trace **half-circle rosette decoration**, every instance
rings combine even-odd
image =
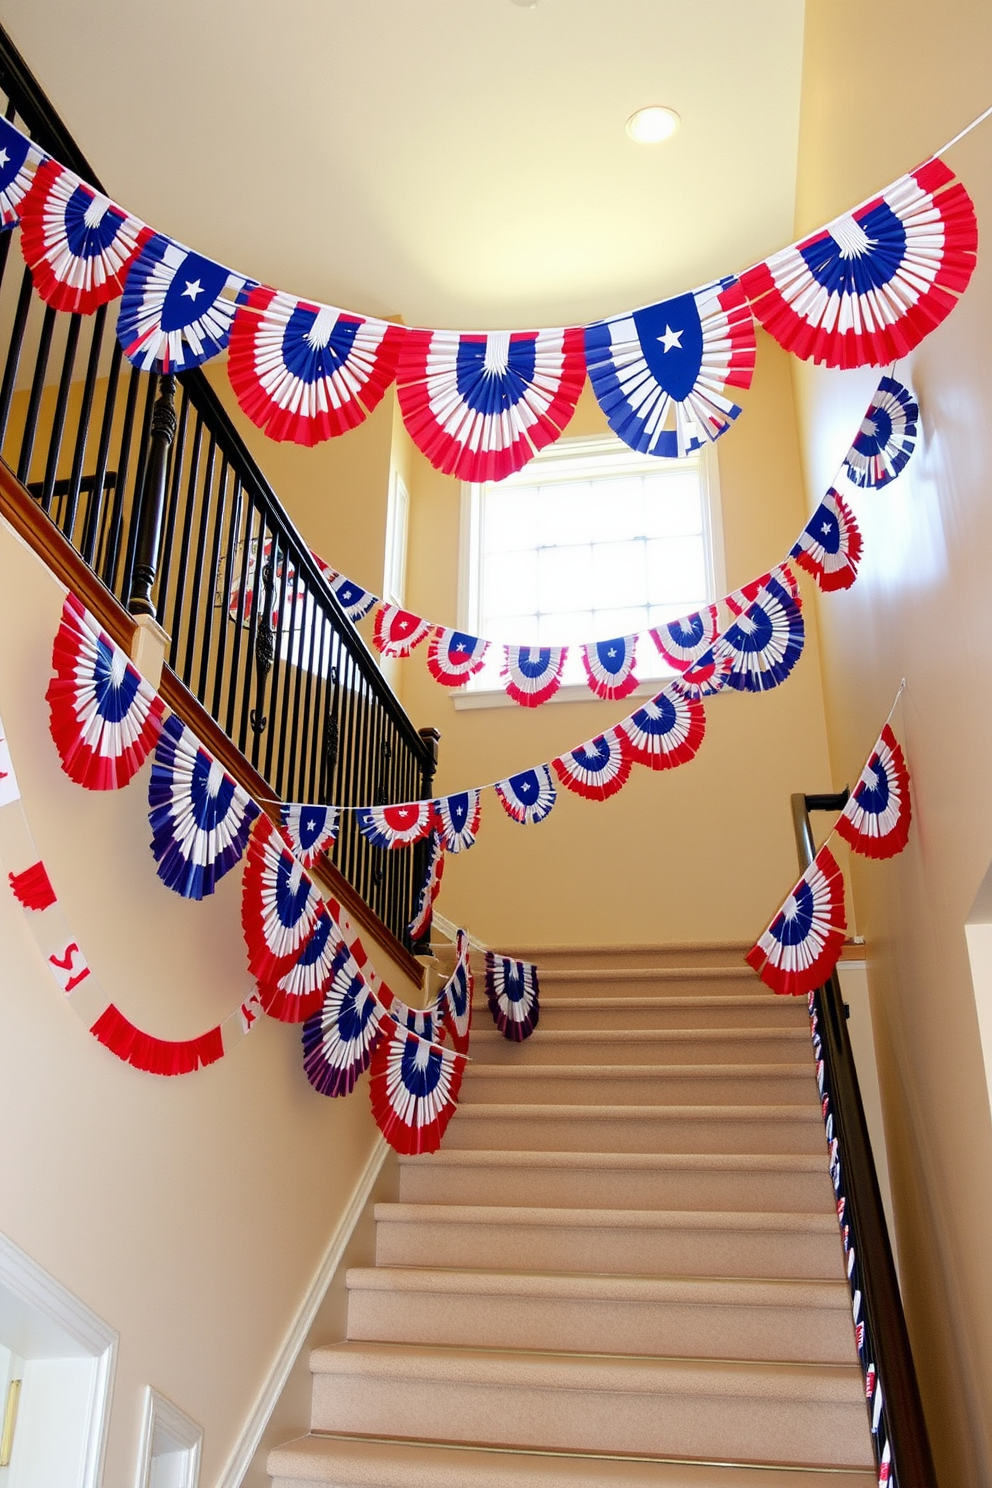
[[[397,605],[382,602],[376,613],[374,624],[373,642],[379,652],[386,657],[400,659],[408,657],[416,647],[424,641],[434,628],[433,623]]]
[[[77,783],[91,790],[117,789],[128,784],[154,747],[163,725],[164,703],[119,647],[73,594],[68,594],[64,602],[61,621],[53,646],[53,673],[46,694],[50,712],[50,730],[65,773]]]
[[[713,653],[718,657],[730,657],[730,668],[726,677],[726,684],[741,691],[767,691],[781,684],[791,673],[803,651],[805,635],[801,609],[792,596],[776,579],[770,578],[752,603],[736,617],[714,644]]]
[[[0,117],[0,231],[12,228],[20,221],[20,205],[31,186],[38,164],[44,157],[44,153],[8,121]]]
[[[813,575],[821,590],[827,592],[849,588],[855,581],[862,552],[862,538],[853,512],[838,492],[832,487],[826,494],[790,553],[798,564]]]
[[[504,663],[500,675],[508,695],[522,706],[535,707],[545,702],[557,692],[561,684],[561,676],[568,653],[568,647],[539,647],[507,645],[504,649]]]
[[[330,589],[347,618],[356,623],[367,615],[379,601],[379,596],[321,564]]]
[[[915,449],[919,416],[918,405],[909,390],[895,379],[887,376],[881,379],[863,420],[858,433],[844,461],[844,469],[852,483],[862,488],[881,487],[897,477],[908,463]]]
[[[870,858],[883,859],[893,856],[902,850],[908,839],[912,815],[909,776],[902,750],[890,726],[886,724],[837,823],[837,831],[855,851]]]
[[[591,325],[585,331],[586,361],[594,392],[614,432],[633,449],[646,454],[675,458],[691,452],[722,435],[742,410],[725,395],[728,388],[749,388],[755,366],[755,337],[751,311],[738,279],[732,277],[683,295]]]
[[[636,656],[636,634],[600,642],[584,644],[581,649],[581,659],[590,689],[600,698],[607,701],[622,700],[631,694],[639,684],[634,671]]]
[[[88,315],[121,294],[129,267],[142,246],[153,235],[151,229],[50,158],[40,163],[30,188],[21,203],[21,250],[39,296],[54,310]]]
[[[552,760],[552,765],[560,781],[566,788],[588,800],[604,800],[614,795],[626,784],[631,772],[631,761],[625,734],[617,728],[608,731]]]
[[[735,659],[730,651],[720,651],[715,644],[710,647],[681,674],[680,683],[683,696],[696,702],[719,693],[726,685]]]
[[[545,820],[555,804],[556,794],[548,765],[542,764],[496,783],[494,789],[507,814],[515,821],[521,824],[534,824]]]
[[[802,358],[835,367],[884,366],[907,354],[949,314],[969,284],[977,254],[977,226],[972,199],[944,162],[935,157],[853,211],[842,215],[818,232],[768,258],[742,275],[742,283],[757,318],[784,348]]]
[[[258,990],[260,1005],[269,1016],[279,1021],[292,1024],[301,1023],[317,1012],[321,1006],[332,976],[335,959],[342,940],[339,930],[325,903],[320,901],[311,930],[286,967],[269,983],[259,983]]]
[[[431,800],[425,800],[388,805],[357,808],[355,815],[359,828],[373,845],[385,849],[404,847],[427,836],[433,826],[434,804]]]
[[[149,819],[152,830],[152,852],[158,864],[157,873],[164,883],[185,898],[200,899],[214,892],[217,883],[238,862],[244,852],[252,822],[259,816],[260,808],[174,714],[165,721],[155,752],[149,786]]]
[[[485,982],[487,999],[495,1025],[506,1039],[520,1043],[531,1035],[538,1023],[540,1014],[538,969],[535,965],[500,956],[492,951],[487,951],[485,958]]]
[[[440,834],[445,851],[453,853],[468,849],[475,844],[481,818],[481,788],[473,789],[439,798],[435,801],[435,824]]]
[[[710,604],[701,610],[654,627],[649,632],[658,650],[676,670],[683,672],[691,665],[699,660],[712,645],[718,634],[719,620],[718,609],[715,604]]]
[[[414,915],[408,927],[411,941],[415,944],[429,937],[432,924],[433,906],[440,890],[445,864],[445,853],[441,835],[437,830],[433,830],[430,838],[427,864]]]
[[[540,331],[469,333],[441,330],[413,330],[406,333],[397,368],[398,398],[409,435],[437,469],[468,481],[497,481],[520,469],[540,450],[557,439],[571,418],[585,379],[582,329],[558,329]]]
[[[302,803],[284,803],[279,807],[281,827],[293,851],[306,868],[310,869],[333,847],[339,830],[340,808],[336,806]]]
[[[360,1076],[369,1066],[376,1045],[393,1025],[359,968],[349,947],[342,942],[335,955],[331,979],[320,1009],[305,1021],[302,1032],[305,1071],[310,1084],[323,1095],[334,1097],[350,1094]]]
[[[306,997],[290,1001],[284,987],[277,996],[273,994],[281,979],[292,967],[315,928],[324,902],[301,862],[269,819],[263,814],[252,828],[243,880],[242,921],[250,972],[257,982],[263,1006],[282,1021],[299,1022],[315,1010]],[[308,998],[312,1004],[314,990],[311,986]]]
[[[672,683],[615,727],[624,736],[628,753],[633,761],[658,771],[678,767],[695,757],[705,737],[705,711],[699,699],[693,696],[679,683]]]
[[[434,680],[447,687],[461,687],[484,666],[490,642],[452,628],[438,626],[431,637],[427,655],[427,667]]]
[[[439,1006],[443,1001],[445,1009],[444,1025],[453,1048],[459,1053],[466,1054],[469,1048],[472,1011],[473,977],[469,957],[469,940],[464,930],[458,929],[455,940],[456,964],[453,972],[439,995]]]
[[[201,364],[227,348],[236,308],[236,296],[244,289],[245,279],[227,268],[188,249],[164,235],[155,232],[143,246],[131,266],[124,287],[116,332],[124,353],[140,370],[174,374]]]
[[[258,285],[242,295],[231,332],[228,367],[232,386],[243,412],[272,439],[311,446],[358,426],[375,409],[394,377],[400,344],[405,333],[402,327],[301,299],[268,287]]]
[[[740,615],[764,592],[772,580],[785,589],[799,607],[802,603],[802,594],[795,574],[789,562],[785,560],[774,568],[725,596],[725,603],[734,615]]]
[[[806,995],[827,981],[840,955],[847,927],[843,879],[838,865],[827,847],[823,847],[789,894],[781,909],[745,958],[766,984],[778,994]]]
[[[398,1152],[405,1155],[437,1151],[456,1108],[466,1061],[465,1056],[399,1026],[390,1019],[391,1027],[373,1054],[370,1072],[370,1092],[373,1115],[384,1138]]]

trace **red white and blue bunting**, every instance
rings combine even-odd
[[[374,846],[387,849],[403,847],[422,840],[432,829],[434,813],[433,802],[428,800],[381,806],[359,807],[355,813],[359,828]]]
[[[502,956],[492,951],[487,951],[485,957],[485,982],[487,999],[496,1028],[510,1041],[521,1042],[531,1036],[538,1023],[540,1014],[538,968],[534,965]]]
[[[481,789],[477,788],[439,798],[435,802],[435,825],[440,834],[444,850],[451,853],[457,853],[473,846],[476,840],[481,818]]]
[[[902,750],[887,722],[837,824],[837,831],[855,851],[870,858],[885,859],[900,852],[908,840],[912,814],[909,776]]]
[[[451,976],[439,994],[438,1005],[444,1007],[443,1027],[454,1049],[459,1053],[468,1054],[472,1014],[472,999],[474,982],[469,953],[469,936],[462,930],[457,930],[455,941],[456,964]]]
[[[534,824],[545,820],[555,804],[556,794],[548,764],[544,764],[518,773],[496,783],[494,789],[504,809],[511,819],[520,824]]]
[[[147,372],[177,373],[198,365],[223,351],[228,345],[238,295],[246,285],[242,277],[162,235],[156,233],[143,245],[126,278],[116,332],[124,353],[134,365]]]
[[[619,792],[629,779],[632,763],[626,734],[616,727],[552,760],[552,766],[563,786],[586,799],[605,800]]]
[[[881,379],[863,420],[859,431],[844,461],[844,472],[854,485],[864,488],[878,488],[896,478],[906,466],[915,449],[919,411],[916,401],[905,386],[890,376]]]
[[[581,659],[590,689],[600,699],[608,701],[622,700],[636,690],[638,682],[634,672],[636,653],[637,635],[631,635],[607,641],[585,644],[581,648]]]
[[[337,806],[303,803],[282,803],[279,808],[281,826],[294,852],[306,868],[313,868],[324,854],[332,848],[337,838],[340,821],[340,810]]]
[[[427,865],[414,916],[409,925],[409,934],[414,947],[430,936],[434,903],[440,891],[445,862],[445,852],[441,835],[435,826],[430,838]]]
[[[801,656],[805,640],[804,627],[800,606],[789,591],[774,578],[769,578],[755,598],[718,639],[713,648],[715,658],[730,657],[730,665],[725,683],[736,690],[765,691],[778,686],[788,677]]]
[[[336,1097],[350,1094],[360,1076],[369,1066],[376,1046],[393,1024],[362,972],[350,947],[343,943],[337,949],[332,969],[331,979],[319,1010],[305,1021],[302,1032],[304,1070],[312,1086],[325,1096]]]
[[[862,538],[853,512],[841,495],[832,488],[826,494],[790,553],[798,565],[814,576],[820,588],[825,592],[849,588],[855,581],[862,552]]]
[[[409,656],[415,647],[425,640],[433,628],[432,623],[396,605],[382,603],[375,616],[373,643],[383,656],[394,658],[404,658]]]
[[[20,205],[30,187],[38,164],[43,157],[43,153],[5,119],[0,119],[0,230],[11,229],[20,221]]]
[[[705,711],[699,699],[690,695],[681,683],[674,682],[617,725],[615,731],[625,738],[628,755],[634,761],[655,770],[667,770],[686,763],[696,756],[705,736]]]
[[[501,674],[507,694],[524,707],[536,707],[550,699],[560,688],[562,671],[568,654],[568,647],[504,646],[505,659]]]
[[[393,1149],[404,1155],[437,1151],[456,1108],[466,1061],[465,1056],[399,1025],[391,1017],[386,1020],[386,1033],[373,1054],[370,1071],[370,1092],[373,1114],[380,1130]]]
[[[315,1010],[312,1001],[319,1003],[323,990],[318,984],[295,994],[280,983],[296,964],[300,953],[315,929],[324,902],[310,876],[269,818],[262,814],[252,827],[243,879],[242,918],[250,972],[256,980],[265,1011],[285,1022],[301,1022]]]
[[[649,630],[649,634],[663,657],[680,673],[699,660],[716,639],[719,629],[719,613],[717,605],[711,604],[701,610]]]
[[[427,655],[427,666],[433,678],[444,687],[461,687],[484,666],[489,646],[488,642],[455,629],[443,627],[437,627],[431,637]]]

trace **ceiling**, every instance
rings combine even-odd
[[[762,257],[792,237],[799,114],[803,0],[541,0],[533,9],[502,0],[230,0],[0,0],[0,18],[111,193],[150,224],[243,272],[292,292],[355,310],[402,316],[406,323],[492,330],[585,321],[687,289]],[[674,106],[684,121],[676,139],[653,148],[632,144],[622,127],[631,111],[651,102]]]

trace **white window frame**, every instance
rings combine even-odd
[[[481,592],[481,509],[484,484],[463,482],[461,492],[458,601],[458,627],[470,635],[479,635]],[[698,462],[702,495],[704,557],[711,601],[716,601],[726,593],[726,577],[719,467],[716,445],[708,442],[693,458]],[[525,468],[521,478],[538,473],[541,461],[575,460],[576,470],[592,461],[602,461],[605,468],[622,459],[636,474],[658,468],[658,457],[640,456],[612,434],[564,438],[536,456]],[[456,710],[518,705],[499,686],[479,686],[474,679],[452,695]],[[554,703],[598,701],[588,686],[582,683],[562,686],[549,701]],[[664,682],[664,676],[655,676],[640,683],[633,696],[652,696]],[[586,641],[604,640],[610,637],[589,636]]]

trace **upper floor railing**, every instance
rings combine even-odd
[[[436,759],[436,735],[419,735],[383,677],[371,653],[335,599],[317,563],[235,429],[206,377],[198,370],[163,379],[141,372],[125,359],[115,332],[116,305],[100,307],[92,316],[61,314],[42,304],[12,242],[18,229],[0,236],[0,456],[102,582],[132,613],[153,615],[168,633],[167,665],[267,783],[274,799],[358,804],[407,800],[429,795]],[[423,851],[376,849],[358,832],[353,813],[345,812],[332,859],[341,874],[400,942],[409,946],[408,928],[423,871]],[[7,118],[65,165],[102,191],[101,183],[4,32],[0,28],[0,104]]]

